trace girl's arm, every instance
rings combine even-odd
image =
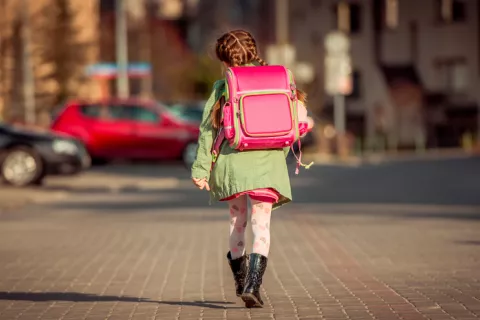
[[[304,104],[300,101],[298,101],[297,106],[298,123],[299,129],[300,138],[304,137],[313,127],[314,125],[313,119],[307,116],[308,112]],[[290,147],[285,147],[284,150],[285,157],[287,157],[290,151]]]
[[[215,83],[211,94],[205,105],[203,113],[202,121],[200,125],[200,132],[198,140],[198,147],[195,161],[192,166],[191,175],[192,178],[209,180],[212,158],[211,150],[213,142],[213,127],[210,118],[213,107],[217,100],[220,99],[224,82],[223,80],[220,80]]]
[[[308,113],[306,108],[304,104],[303,103],[299,101],[298,105],[297,106],[298,115],[299,125],[300,136],[302,137],[306,135],[313,128],[314,124],[313,119],[307,116]]]

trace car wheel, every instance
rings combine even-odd
[[[194,162],[196,157],[197,150],[198,144],[195,142],[189,142],[184,149],[182,156],[182,159],[185,166],[190,169]]]
[[[35,151],[27,147],[18,147],[7,151],[0,165],[0,175],[4,182],[11,185],[19,187],[35,184],[41,184],[43,177],[43,164],[41,158],[37,155]]]

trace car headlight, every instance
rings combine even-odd
[[[74,155],[74,154],[78,153],[78,149],[77,145],[73,142],[66,140],[55,140],[53,143],[52,147],[54,151],[54,152],[58,153]]]

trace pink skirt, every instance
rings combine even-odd
[[[219,200],[222,201],[227,201],[232,200],[244,195],[248,195],[251,199],[258,201],[270,203],[276,203],[280,200],[280,195],[275,189],[271,188],[261,188],[263,189],[258,189],[250,190],[238,193],[226,198]]]

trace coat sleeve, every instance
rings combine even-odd
[[[308,132],[310,128],[309,125],[309,120],[307,114],[308,114],[307,110],[305,106],[300,100],[297,106],[298,117],[299,125],[299,129],[300,137],[304,137]]]
[[[198,147],[195,161],[192,166],[191,174],[192,178],[196,178],[201,179],[206,178],[208,182],[210,176],[210,172],[212,160],[211,150],[213,142],[213,128],[210,119],[213,107],[218,99],[220,99],[222,93],[224,81],[219,80],[215,84],[211,94],[205,105],[205,106],[200,127],[200,131],[198,141]]]

